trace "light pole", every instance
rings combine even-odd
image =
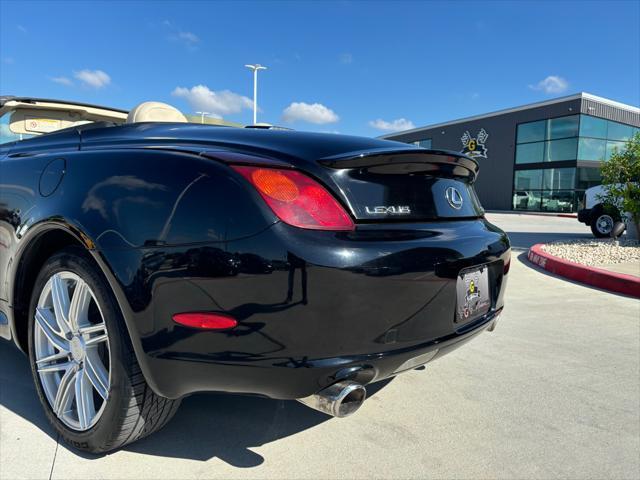
[[[207,112],[199,111],[194,113],[199,114],[201,114],[201,123],[204,124],[204,116],[207,115],[208,115],[212,112]]]
[[[253,70],[254,87],[253,106],[253,125],[257,124],[257,74],[259,70],[265,70],[268,68],[259,64],[252,65],[248,64],[244,66],[252,70]]]

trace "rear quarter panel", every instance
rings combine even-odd
[[[31,242],[51,228],[64,229],[88,246],[110,281],[128,321],[130,312],[140,304],[131,285],[141,263],[135,251],[141,247],[152,250],[170,245],[208,243],[223,248],[225,241],[251,235],[268,227],[276,218],[265,208],[254,208],[253,192],[235,178],[225,166],[192,154],[144,149],[132,149],[83,151],[78,149],[77,134],[42,137],[17,143],[0,162],[0,301],[12,322],[11,305],[15,296],[14,280],[20,266],[22,256]],[[41,189],[54,161],[58,166],[62,160],[64,166],[62,178],[52,192]],[[133,339],[137,337],[137,326],[129,324]],[[11,329],[7,325],[0,333],[7,338]]]

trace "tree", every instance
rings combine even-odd
[[[640,232],[640,132],[637,132],[627,143],[622,150],[615,149],[610,159],[601,165],[602,184],[606,186],[602,199],[606,203],[614,205],[622,212],[626,212],[631,216],[631,220],[635,224],[636,232]]]

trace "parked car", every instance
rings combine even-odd
[[[600,238],[609,237],[616,221],[621,221],[622,216],[618,209],[613,205],[604,203],[601,197],[605,194],[605,187],[599,185],[590,188],[586,190],[580,204],[578,212],[578,221],[590,227],[592,232],[595,237]]]
[[[514,192],[513,201],[513,210],[539,210],[541,203],[540,194],[536,195],[530,191],[519,190]]]
[[[183,396],[202,391],[219,391],[297,400],[338,418],[355,412],[365,399],[365,386],[433,361],[495,324],[503,306],[511,250],[506,234],[486,220],[473,188],[479,164],[464,155],[376,139],[260,128],[246,129],[185,123],[184,115],[168,105],[148,101],[128,112],[84,104],[25,98],[1,97],[0,114],[12,138],[0,146],[0,333],[28,354],[36,390],[47,417],[61,438],[75,447],[92,452],[110,451],[158,430],[173,416]]]
[[[552,193],[550,197],[545,199],[543,202],[543,210],[551,212],[571,212],[573,207],[571,199],[567,199],[566,197],[561,194],[559,195],[555,195]]]

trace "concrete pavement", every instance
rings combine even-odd
[[[421,371],[413,371],[370,389],[370,397],[358,413],[346,419],[332,419],[296,403],[238,396],[206,394],[188,397],[172,422],[161,432],[112,454],[99,457],[83,455],[59,443],[44,417],[35,395],[26,359],[7,342],[0,342],[0,478],[373,478],[639,478],[640,470],[640,302],[559,279],[526,263],[523,250],[534,243],[590,233],[574,219],[492,214],[489,219],[509,232],[515,247],[505,311],[495,333],[487,333]]]
[[[640,277],[640,265],[636,262],[626,262],[628,263],[607,264],[601,265],[597,265],[598,268],[601,268],[612,272],[625,274]]]

